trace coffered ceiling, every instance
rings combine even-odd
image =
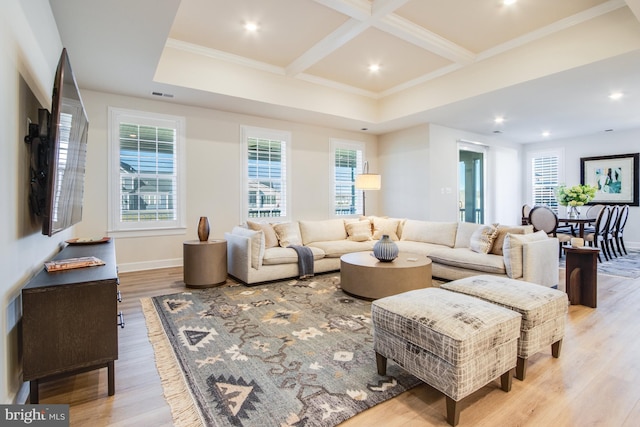
[[[186,104],[354,130],[382,133],[422,123],[435,123],[517,142],[542,141],[541,131],[548,130],[555,137],[566,137],[612,129],[640,128],[640,0],[519,0],[508,6],[500,0],[141,0],[134,1],[50,0],[54,15],[81,87]],[[612,91],[623,91],[626,96],[615,105],[606,96]],[[247,22],[257,25],[255,33],[245,30]],[[492,121],[498,114],[506,119],[500,126]],[[368,71],[370,65],[380,66],[377,72]]]

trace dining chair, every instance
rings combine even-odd
[[[625,255],[628,255],[624,244],[623,235],[625,226],[628,218],[629,210],[629,205],[623,205],[620,210],[614,234],[615,241],[618,251],[622,256],[623,250]]]
[[[585,213],[585,218],[590,218],[594,220],[594,223],[597,218],[600,211],[604,208],[605,204],[597,204],[589,206]],[[585,234],[588,233],[592,233],[596,230],[594,225],[586,225],[585,224],[584,229]]]
[[[521,215],[522,215],[521,225],[529,225],[529,214],[532,209],[531,205],[525,204],[522,207]]]
[[[536,206],[531,209],[528,216],[529,224],[533,225],[535,231],[544,231],[549,236],[558,238],[560,243],[559,250],[559,256],[562,257],[562,245],[570,243],[571,238],[573,237],[572,234],[562,233],[558,233],[558,217],[548,206]]]
[[[619,215],[619,206],[614,205],[610,207],[611,211],[607,226],[607,231],[605,235],[606,247],[608,253],[610,258],[616,257],[617,259],[618,255],[614,247],[615,237],[615,231]]]
[[[610,206],[605,206],[600,211],[595,223],[595,231],[591,233],[586,233],[584,237],[585,241],[592,247],[601,248],[601,251],[607,261],[610,260],[605,249],[605,242],[606,244],[605,236],[608,230],[608,221],[610,217]],[[600,253],[598,253],[598,260],[602,263],[602,258]]]

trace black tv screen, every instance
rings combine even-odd
[[[66,49],[63,49],[58,65],[54,81],[51,116],[49,121],[48,144],[45,205],[42,211],[43,221],[42,233],[50,236],[71,226],[81,221],[83,201],[88,126],[88,120],[70,63]]]

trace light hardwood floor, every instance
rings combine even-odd
[[[640,416],[640,325],[640,280],[598,275],[598,309],[570,305],[568,323],[560,359],[551,358],[550,348],[532,357],[529,361],[525,382],[514,379],[510,393],[502,392],[498,380],[463,400],[459,426],[608,426],[637,426]],[[126,327],[119,331],[119,359],[116,363],[116,394],[108,398],[106,368],[42,384],[40,390],[41,403],[70,403],[71,426],[173,426],[170,410],[164,398],[139,300],[143,297],[179,292],[184,289],[181,267],[150,271],[121,274],[120,278]],[[345,422],[342,426],[447,426],[444,395],[425,385],[421,385],[397,397],[368,410]]]

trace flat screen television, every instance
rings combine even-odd
[[[66,49],[63,49],[57,68],[53,88],[51,113],[44,109],[39,110],[39,124],[31,128],[25,140],[31,144],[31,186],[30,203],[32,211],[43,219],[42,234],[50,236],[81,221],[82,217],[88,127],[89,122],[71,66]]]

